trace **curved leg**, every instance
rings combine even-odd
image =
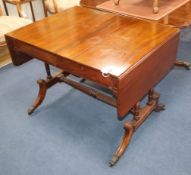
[[[39,106],[43,101],[46,95],[46,93],[48,89],[49,88],[56,84],[56,83],[61,82],[61,78],[60,80],[61,74],[62,76],[64,72],[63,71],[59,71],[58,73],[53,76],[51,74],[50,70],[49,65],[45,63],[45,66],[47,74],[47,79],[45,80],[38,80],[37,82],[39,85],[39,92],[37,97],[32,106],[28,109],[28,113],[29,115],[33,113]]]
[[[120,0],[113,0],[113,1],[115,5],[119,5]]]
[[[43,101],[46,95],[47,89],[46,82],[43,80],[38,80],[37,82],[39,85],[39,92],[37,97],[33,104],[28,110],[28,114],[30,115],[34,112],[37,107],[38,109],[38,107]]]
[[[109,166],[114,166],[120,158],[124,153],[128,146],[131,140],[134,130],[134,129],[133,125],[129,122],[125,122],[124,126],[125,132],[125,133],[119,146],[116,152],[113,156],[111,160],[109,162]]]
[[[184,67],[188,70],[190,70],[191,68],[191,63],[184,61],[179,61],[177,60],[175,64],[177,66]]]
[[[134,108],[132,108],[131,112],[133,115],[133,119],[129,122],[125,122],[124,125],[125,133],[119,146],[116,152],[109,163],[110,166],[114,166],[120,158],[124,153],[128,146],[131,140],[133,134],[143,123],[149,116],[153,111],[159,112],[160,111],[165,109],[165,105],[159,103],[160,94],[154,91],[154,89],[151,89],[148,93],[148,100],[145,106],[143,107],[141,107],[140,102],[137,102],[137,104],[135,104]]]

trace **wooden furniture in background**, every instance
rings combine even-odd
[[[184,28],[189,27],[191,24],[191,1],[189,2],[183,6],[176,10],[174,12],[167,16],[167,20],[163,21],[165,20],[162,20],[158,21],[162,24],[170,25],[181,29]]]
[[[0,40],[0,67],[1,67],[11,62],[10,57],[7,51],[6,44],[5,40],[4,35],[9,32],[24,26],[31,23],[32,21],[23,18],[12,16],[3,16],[3,14],[1,8],[0,6],[0,8]]]
[[[94,8],[96,8],[96,6],[101,4],[109,0],[80,0],[80,4],[85,7]]]
[[[78,6],[80,2],[80,0],[43,0],[44,2],[45,16],[48,16],[48,13],[53,14],[57,13],[69,8],[76,6]]]
[[[158,13],[153,13],[151,10],[151,0],[124,0],[120,1],[120,5],[114,5],[113,1],[111,0],[110,0],[96,6],[98,10],[99,9],[105,11],[111,12],[126,16],[131,16],[135,18],[138,18],[148,20],[157,21],[164,18],[173,12],[177,9],[189,2],[191,0],[170,0],[172,1],[166,0],[160,0],[160,12]]]
[[[29,3],[31,11],[33,21],[35,21],[35,17],[32,1],[35,1],[33,0],[2,0],[3,2],[6,14],[6,15],[10,15],[9,14],[7,6],[7,3],[11,4],[16,6],[18,13],[19,17],[27,18],[25,17],[27,17],[26,14],[22,9],[22,5],[28,3]],[[42,0],[43,6],[44,8],[44,0]]]
[[[159,11],[159,0],[153,0],[153,8],[152,6],[153,10],[153,13],[158,13]],[[115,5],[119,5],[120,1],[121,0],[113,0]],[[129,0],[127,0],[127,1],[128,1]]]
[[[170,14],[164,18],[158,21],[159,23],[175,27],[181,29],[187,27],[191,25],[191,1],[188,2],[188,3],[174,11],[174,12]],[[97,9],[96,6],[97,6],[107,1],[108,0],[81,0],[81,5],[90,8]],[[190,71],[191,65],[190,63],[186,61],[182,61],[182,58],[181,61],[179,60],[176,61],[175,65],[178,66],[184,67]],[[99,8],[98,10],[100,10]]]
[[[30,114],[41,104],[46,94],[48,88],[58,83],[63,82],[97,99],[116,107],[119,120],[123,120],[127,113],[133,113],[133,119],[124,123],[125,134],[119,147],[109,163],[111,167],[118,161],[125,151],[134,133],[150,114],[153,111],[159,111],[164,110],[164,105],[159,104],[159,94],[152,89],[169,71],[175,63],[180,30],[155,23],[147,22],[132,18],[119,16],[112,14],[80,7],[75,7],[64,11],[28,26],[8,34],[6,38],[14,65],[18,66],[34,58],[43,61],[46,67],[47,79],[38,81],[40,88],[39,95],[28,112]],[[108,93],[87,86],[86,79],[106,89]],[[52,76],[50,71],[49,64],[62,70]],[[148,100],[145,106],[141,108],[140,101],[148,93]],[[78,77],[79,81],[72,79],[71,75]]]
[[[178,28],[182,28],[187,27],[190,25],[191,25],[191,1],[186,4],[173,12],[174,13],[169,14],[167,18],[165,19],[161,19],[159,22],[159,23],[173,26]],[[80,4],[83,6],[96,9],[96,5],[97,6],[107,1],[108,0],[81,0]]]

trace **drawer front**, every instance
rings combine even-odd
[[[23,43],[19,41],[15,41],[14,50],[16,53],[23,54],[27,55],[31,57],[37,58],[37,59],[47,63],[74,75],[84,78],[99,84],[108,88],[112,90],[116,91],[116,84],[117,78],[115,77],[109,76],[107,77],[103,76],[101,72],[91,67],[85,66],[87,65],[82,65],[69,59],[61,57],[61,56],[43,50],[33,46],[31,46],[25,43]]]

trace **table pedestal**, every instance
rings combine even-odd
[[[125,152],[129,144],[134,133],[143,123],[150,115],[153,111],[158,112],[165,110],[165,105],[159,103],[160,94],[154,91],[154,89],[151,89],[148,93],[148,100],[145,106],[143,107],[140,106],[140,102],[137,102],[130,112],[131,113],[133,114],[133,119],[130,121],[124,123],[124,128],[125,132],[123,136],[120,144],[117,150],[110,161],[109,162],[109,166],[114,166],[122,156]],[[39,85],[39,92],[38,96],[32,106],[28,110],[28,114],[31,115],[40,105],[43,101],[45,97],[48,88],[49,88],[56,84],[56,83],[63,82],[89,95],[97,99],[116,107],[117,105],[115,100],[95,90],[85,87],[80,83],[73,81],[66,77],[70,74],[63,71],[58,72],[57,74],[53,76],[50,74],[50,70],[49,65],[45,63],[47,75],[47,79],[45,80],[39,80],[37,81]],[[82,82],[86,80],[82,79],[81,82]]]

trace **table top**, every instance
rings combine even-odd
[[[167,42],[172,37],[178,33],[178,29],[173,28],[155,23],[147,22],[136,19],[121,16],[81,7],[75,7],[29,25],[13,32],[9,33],[8,36],[35,47],[61,57],[62,60],[66,59],[97,70],[101,71],[107,67],[112,65],[111,75],[116,76],[122,75],[127,69],[129,70],[144,59],[145,56],[152,53],[159,47]]]

